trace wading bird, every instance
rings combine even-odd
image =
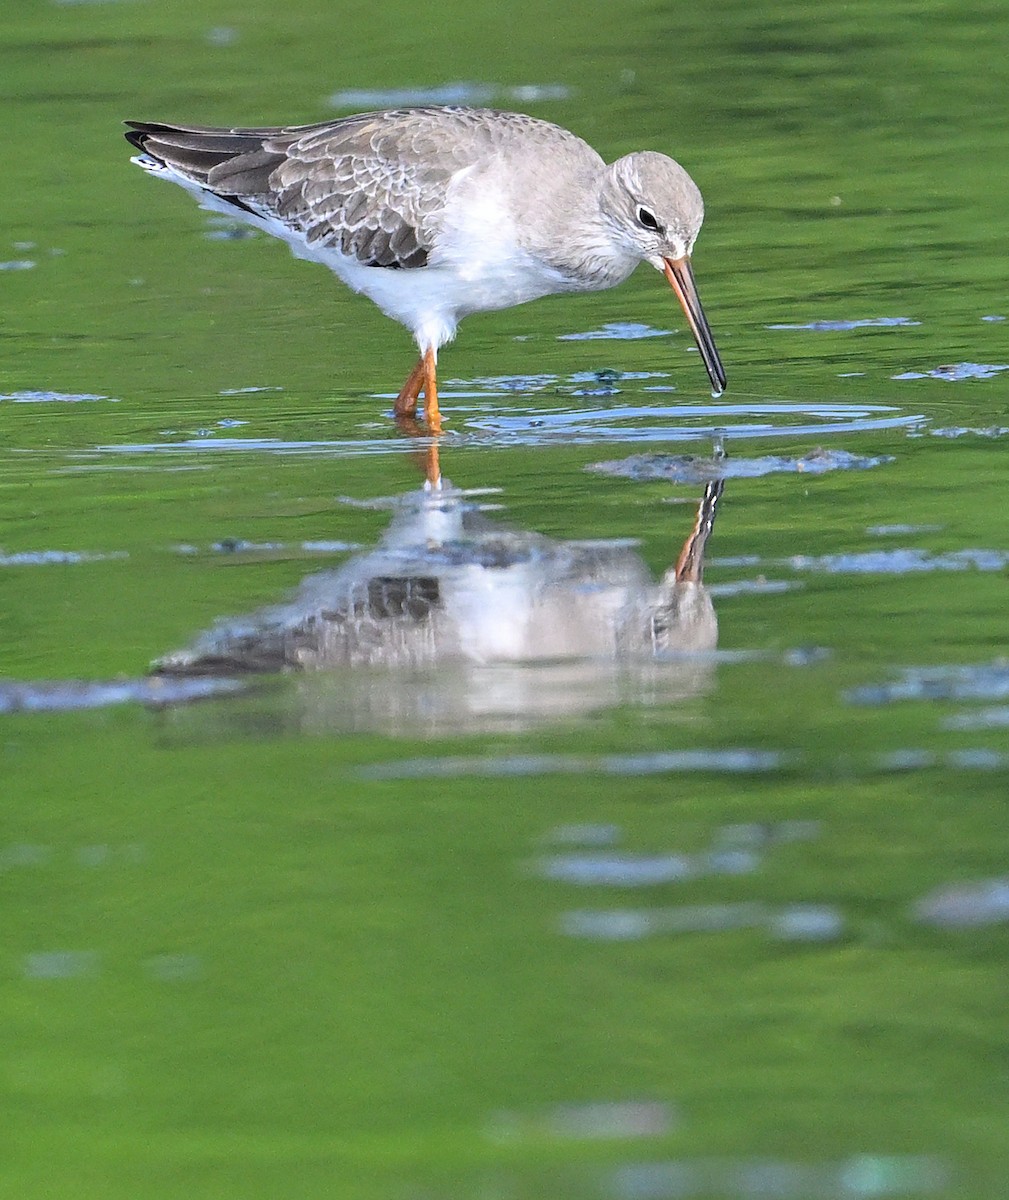
[[[428,429],[441,432],[436,375],[437,350],[454,337],[459,320],[472,313],[506,308],[549,294],[603,290],[623,282],[643,260],[663,273],[681,303],[716,396],[725,389],[725,374],[693,280],[690,256],[703,219],[702,195],[686,171],[670,157],[651,151],[633,152],[608,165],[586,142],[558,126],[520,114],[463,107],[422,107],[367,113],[313,125],[270,128],[206,128],[129,121],[126,137],[139,152],[132,162],[193,192],[203,206],[226,213],[287,241],[296,256],[320,262],[412,332],[421,355],[394,402],[397,416],[412,416],[423,391]]]

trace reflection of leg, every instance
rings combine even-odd
[[[427,449],[425,457],[425,475],[428,486],[432,488],[440,488],[442,481],[440,468],[439,445],[437,441],[433,441]]]
[[[394,414],[398,417],[411,417],[415,414],[417,400],[424,384],[425,372],[425,362],[423,358],[419,358],[408,377],[396,399],[394,406]]]
[[[424,474],[427,486],[440,489],[442,481],[440,468],[439,447],[437,440],[433,440],[424,448],[410,455]],[[413,416],[397,416],[396,421],[397,427],[404,436],[411,438],[425,438],[426,431]]]
[[[434,348],[430,347],[425,351],[422,361],[425,399],[425,417],[429,432],[437,434],[442,432],[442,427],[438,399],[436,373],[436,357]]]
[[[681,551],[673,573],[676,582],[701,582],[703,576],[704,556],[707,543],[713,529],[717,505],[724,487],[724,480],[716,480],[707,484],[698,508],[694,529],[686,540]]]

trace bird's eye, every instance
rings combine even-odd
[[[661,228],[655,216],[649,210],[644,207],[639,207],[637,214],[638,220],[642,226],[650,230],[660,232]]]

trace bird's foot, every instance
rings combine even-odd
[[[394,415],[398,419],[415,417],[419,397],[422,391],[425,397],[424,412],[428,433],[439,434],[443,432],[437,392],[436,361],[434,349],[429,348],[418,360],[396,398],[394,405]]]

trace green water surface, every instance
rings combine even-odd
[[[666,569],[691,527],[699,488],[584,471],[633,453],[710,454],[712,428],[746,427],[726,440],[730,459],[804,455],[820,446],[890,460],[870,469],[728,480],[708,555],[720,650],[685,694],[494,721],[353,722],[290,679],[193,706],[0,712],[0,1085],[2,1194],[29,1200],[304,1197],[423,1200],[661,1200],[682,1196],[1007,1195],[1007,926],[995,916],[936,927],[915,907],[935,889],[1001,878],[1008,854],[1006,726],[969,724],[997,695],[961,701],[939,686],[904,701],[854,703],[909,669],[997,664],[1006,651],[1005,489],[1009,372],[953,381],[926,374],[942,365],[1009,361],[1006,277],[1008,12],[1003,4],[729,2],[329,4],[316,0],[124,0],[102,3],[7,0],[0,17],[0,89],[4,135],[0,235],[0,674],[8,682],[132,680],[218,619],[278,601],[308,573],[346,560],[304,542],[377,543],[389,511],[349,505],[418,488],[417,448],[385,415],[413,357],[405,331],[267,238],[229,239],[186,196],[129,166],[123,118],[249,125],[326,119],[335,92],[480,84],[502,88],[499,102],[572,127],[609,158],[646,146],[675,154],[700,182],[708,210],[694,271],[730,380],[715,403],[669,290],[646,268],[617,292],[551,300],[469,320],[441,360],[447,428],[441,465],[458,487],[500,489],[495,521],[554,539],[636,538],[653,574]],[[827,912],[837,927],[792,939],[767,922],[622,939],[571,935],[572,912],[661,913],[681,906],[748,905]],[[752,869],[709,871],[644,887],[554,879],[544,862],[573,853],[701,856],[726,837],[761,847]],[[610,321],[678,331],[670,338],[565,340]],[[768,326],[900,317],[917,324],[778,330]],[[719,751],[778,756],[740,774]],[[711,751],[705,770],[654,755]],[[523,103],[509,88],[556,87]],[[350,672],[327,685],[355,696]]]

